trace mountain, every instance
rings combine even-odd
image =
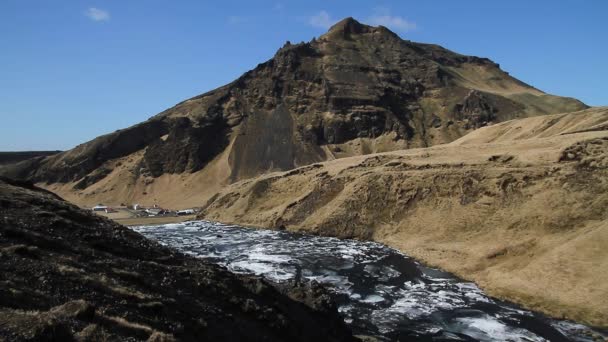
[[[515,118],[572,111],[588,108],[578,100],[548,95],[512,77],[489,59],[462,55],[436,45],[417,43],[402,39],[386,28],[368,26],[348,17],[333,26],[327,33],[307,43],[292,44],[288,42],[268,61],[247,72],[232,83],[187,100],[137,125],[105,135],[54,156],[27,161],[2,172],[8,176],[37,182],[77,203],[115,202],[155,202],[165,205],[197,205],[227,184],[273,171],[279,171],[327,160],[371,153],[430,146],[450,142],[479,127]]]
[[[235,275],[222,267],[178,253],[115,223],[65,202],[53,194],[29,185],[0,179],[0,271],[2,275],[0,290],[0,341],[288,341],[350,341],[354,339],[327,294],[319,285],[288,285],[278,290],[260,278]]]
[[[41,157],[53,155],[62,152],[60,151],[24,151],[22,152],[0,152],[0,166],[3,165],[16,163],[25,160],[37,157]]]
[[[576,112],[512,120],[479,129],[449,144],[345,158],[311,165],[284,172],[277,172],[233,183],[211,198],[203,208],[200,218],[228,223],[382,242],[430,265],[455,273],[480,285],[488,293],[558,317],[582,321],[595,326],[608,327],[608,248],[608,106]]]

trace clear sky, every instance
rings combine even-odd
[[[292,42],[306,41],[325,32],[329,24],[351,15],[363,23],[385,25],[407,40],[439,44],[460,53],[491,58],[514,76],[549,93],[575,97],[590,105],[608,105],[608,0],[462,1],[360,1],[314,0],[300,1],[272,0],[268,1],[73,0],[0,0],[0,151],[68,149],[102,134],[137,123],[183,100],[225,84],[274,55],[275,51],[288,40]]]

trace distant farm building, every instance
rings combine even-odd
[[[177,215],[181,215],[179,216],[186,215],[191,215],[195,214],[195,210],[193,209],[183,209],[185,210],[181,210],[177,211]]]
[[[155,216],[166,213],[165,212],[164,209],[158,208],[149,208],[151,209],[146,209],[145,212],[148,213],[149,216]]]

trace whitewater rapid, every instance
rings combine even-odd
[[[573,322],[553,319],[486,296],[474,283],[464,281],[448,273],[424,266],[398,251],[377,243],[297,234],[282,231],[260,230],[205,221],[194,221],[177,224],[132,227],[138,232],[167,246],[175,248],[184,253],[222,265],[235,273],[260,275],[273,282],[306,281],[315,281],[327,285],[343,317],[356,334],[374,335],[387,340],[454,341],[593,341],[606,338],[605,334]]]

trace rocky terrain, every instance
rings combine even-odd
[[[384,27],[371,27],[348,18],[333,26],[327,33],[309,42],[294,44],[287,42],[273,57],[229,84],[185,101],[137,125],[102,136],[55,156],[27,161],[2,172],[6,175],[42,184],[69,200],[82,204],[133,202],[147,204],[154,202],[164,206],[194,206],[207,199],[227,184],[272,171],[278,171],[338,158],[433,145],[450,142],[477,128],[515,118],[580,110],[588,108],[578,100],[548,95],[512,77],[489,59],[462,55],[436,45],[417,43],[403,39]]]
[[[174,208],[203,207],[202,217],[216,221],[381,241],[425,262],[478,282],[489,293],[559,317],[565,317],[604,327],[608,326],[608,254],[605,247],[608,242],[608,108],[589,108],[578,100],[546,94],[514,78],[489,59],[462,55],[437,46],[404,40],[384,27],[371,27],[348,18],[334,25],[327,33],[307,43],[285,44],[273,57],[231,83],[178,104],[140,124],[99,137],[68,151],[51,156],[31,159],[0,168],[0,175],[33,182],[78,205],[136,203]],[[128,335],[143,339],[163,333],[186,339],[204,326],[213,338],[230,318],[243,323],[225,333],[244,337],[249,328],[277,339],[291,335],[307,340],[312,329],[294,330],[322,316],[337,339],[345,335],[328,310],[321,316],[315,310],[278,296],[276,290],[255,291],[260,281],[242,279],[161,248],[109,222],[98,219],[40,192],[3,185],[3,227],[17,227],[2,236],[4,260],[16,260],[6,284],[5,322],[0,327],[20,327],[20,320],[37,323],[59,322],[74,334],[107,332],[124,320]],[[74,298],[81,298],[94,314],[83,316],[57,316],[54,312],[68,310]],[[234,305],[216,301],[218,293],[234,299]],[[297,325],[288,314],[293,307],[300,311]],[[32,285],[32,273],[44,285],[40,291]],[[36,204],[34,216],[20,200]],[[218,278],[238,285],[224,287],[223,282],[204,282]],[[71,248],[82,248],[86,257],[77,257]],[[202,322],[194,321],[190,312],[201,312]],[[267,319],[279,325],[263,325],[255,319]],[[106,228],[87,230],[90,221]],[[166,278],[150,279],[147,274],[167,274]],[[68,285],[64,291],[48,276]],[[157,312],[159,299],[169,311]],[[22,334],[14,328],[5,334]]]
[[[22,152],[0,152],[0,167],[3,165],[17,163],[29,159],[39,157],[44,157],[53,155],[62,152],[60,151],[24,151]]]
[[[474,281],[491,294],[561,318],[565,317],[604,327],[608,327],[608,249],[608,107],[569,113],[514,120],[482,128],[450,144],[346,158],[311,165],[285,172],[277,172],[232,184],[211,198],[204,207],[201,217],[211,220],[350,238],[371,239],[385,243],[421,260]]]
[[[353,339],[324,290],[313,285],[288,287],[278,290],[258,278],[234,275],[223,268],[188,257],[155,243],[128,229],[65,202],[53,194],[26,184],[1,179],[0,185],[0,341],[225,341],[349,341]]]

